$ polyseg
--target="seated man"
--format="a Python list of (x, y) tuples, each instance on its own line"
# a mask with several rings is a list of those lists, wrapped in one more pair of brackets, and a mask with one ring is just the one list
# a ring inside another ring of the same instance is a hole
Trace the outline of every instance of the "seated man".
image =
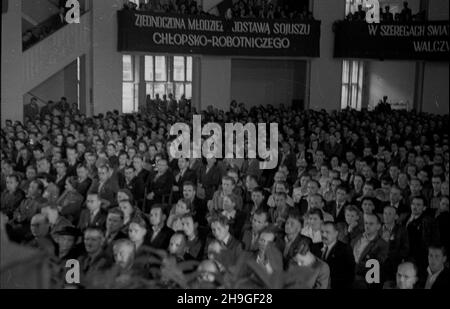
[[(377, 260), (381, 268), (384, 266), (384, 263), (388, 255), (389, 247), (387, 242), (380, 236), (379, 232), (381, 228), (381, 219), (375, 214), (364, 214), (364, 233), (357, 238), (352, 245), (356, 266), (356, 271), (355, 288), (370, 288), (365, 278), (367, 270), (366, 265), (366, 261), (373, 259)], [(379, 284), (373, 283), (370, 287), (379, 287)]]
[(90, 227), (94, 226), (99, 227), (103, 229), (105, 225), (107, 213), (101, 206), (101, 202), (99, 194), (94, 192), (88, 194), (86, 202), (87, 208), (82, 211), (80, 217), (77, 227), (83, 232), (88, 226)]
[(106, 254), (103, 248), (105, 238), (103, 230), (97, 227), (88, 227), (84, 233), (84, 241), (85, 253), (79, 257), (80, 264), (80, 268), (82, 276), (82, 281), (91, 279), (95, 279), (92, 277), (93, 276), (108, 269), (112, 266), (112, 258)]
[(251, 228), (244, 231), (242, 239), (243, 245), (244, 250), (252, 252), (256, 252), (258, 249), (258, 240), (260, 236), (261, 231), (269, 225), (269, 215), (267, 211), (263, 209), (257, 209), (253, 215), (251, 222)]
[(241, 255), (243, 251), (241, 242), (233, 237), (230, 232), (230, 227), (229, 220), (224, 216), (219, 214), (214, 216), (211, 221), (211, 227), (212, 233), (215, 239), (220, 242), (224, 246), (224, 250), (220, 254), (223, 265), (227, 268), (236, 264)]
[(182, 223), (183, 231), (185, 234), (187, 239), (186, 244), (186, 248), (187, 246), (186, 252), (194, 259), (198, 260), (200, 259), (204, 249), (204, 244), (205, 246), (203, 235), (200, 235), (198, 231), (198, 223), (194, 219), (193, 214), (187, 214), (182, 217)]
[(279, 245), (282, 253), (283, 253), (283, 260), (284, 268), (287, 269), (292, 262), (295, 255), (294, 251), (296, 244), (300, 242), (303, 239), (308, 237), (301, 235), (301, 232), (303, 224), (303, 219), (300, 214), (298, 210), (294, 209), (289, 211), (284, 229), (284, 236), (281, 241)]
[(288, 270), (288, 277), (286, 280), (286, 284), (288, 288), (301, 289), (328, 289), (330, 285), (330, 270), (328, 264), (316, 257), (310, 250), (310, 246), (312, 243), (311, 238), (305, 237), (295, 244), (294, 251), (293, 263), (290, 264)]
[(33, 216), (39, 212), (46, 201), (42, 196), (44, 189), (44, 185), (39, 180), (35, 180), (30, 183), (27, 194), (27, 198), (21, 202), (18, 208), (14, 211), (13, 216), (11, 223), (13, 227), (15, 237), (17, 236), (18, 242), (30, 240), (32, 238), (31, 233), (29, 229), (31, 220)]
[(235, 189), (235, 183), (234, 179), (228, 176), (222, 176), (222, 184), (221, 189), (217, 190), (214, 194), (212, 200), (208, 202), (208, 208), (210, 212), (214, 210), (215, 211), (221, 211), (223, 208), (223, 197), (231, 195), (235, 195), (237, 200), (236, 209), (242, 210), (243, 204), (242, 196), (236, 194)]
[(57, 232), (63, 229), (68, 226), (73, 226), (71, 222), (64, 217), (60, 215), (60, 212), (59, 212), (57, 207), (48, 206), (41, 209), (41, 213), (45, 216), (46, 216), (49, 222), (50, 230), (50, 236), (51, 236), (54, 241), (55, 239), (56, 232)]
[[(413, 262), (406, 261), (399, 264), (397, 268), (396, 281), (395, 289), (414, 289), (416, 284), (418, 280), (418, 272), (417, 267)], [(392, 281), (387, 281), (384, 286), (384, 289), (388, 289), (393, 288), (392, 285), (393, 285)]]
[(449, 268), (445, 266), (447, 259), (447, 253), (444, 246), (437, 246), (431, 245), (428, 250), (428, 258), (429, 266), (427, 270), (428, 274), (425, 285), (425, 289), (446, 290), (450, 285), (450, 272)]
[(187, 239), (185, 234), (180, 232), (175, 232), (171, 237), (167, 250), (171, 256), (175, 257), (177, 263), (184, 261), (192, 260), (194, 258), (188, 254), (187, 251)]
[(41, 250), (46, 253), (49, 257), (53, 257), (55, 254), (55, 247), (56, 245), (49, 233), (50, 226), (49, 221), (46, 216), (41, 214), (37, 214), (33, 216), (30, 225), (30, 229), (34, 239), (27, 244), (32, 247), (37, 248)]
[(173, 230), (169, 228), (166, 224), (167, 215), (164, 210), (164, 204), (156, 204), (151, 207), (150, 213), (150, 221), (151, 229), (148, 233), (149, 244), (150, 246), (158, 249), (162, 249), (166, 250), (168, 248), (171, 236), (173, 235)]
[(322, 251), (321, 259), (327, 263), (330, 269), (331, 289), (351, 289), (353, 284), (355, 273), (355, 262), (351, 246), (338, 240), (338, 231), (336, 223), (330, 222), (324, 222), (321, 229), (322, 231), (322, 240), (324, 245)]

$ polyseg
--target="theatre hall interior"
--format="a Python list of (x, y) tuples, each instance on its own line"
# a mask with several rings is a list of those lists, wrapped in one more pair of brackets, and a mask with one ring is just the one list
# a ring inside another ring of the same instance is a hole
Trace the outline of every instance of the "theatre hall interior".
[[(216, 290), (355, 289), (421, 289), (448, 290), (450, 286), (449, 251), (450, 239), (449, 180), (449, 0), (13, 0), (2, 0), (1, 73), (0, 289), (159, 289), (184, 292), (182, 302), (189, 302), (188, 291), (201, 289)], [(252, 303), (272, 300), (272, 294), (250, 294)]]

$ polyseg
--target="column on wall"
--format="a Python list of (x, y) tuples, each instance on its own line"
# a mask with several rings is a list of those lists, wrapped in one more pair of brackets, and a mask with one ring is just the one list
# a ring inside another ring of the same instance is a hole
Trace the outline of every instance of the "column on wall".
[(228, 110), (231, 99), (231, 57), (224, 57), (202, 56), (201, 59), (201, 76), (200, 81), (201, 81), (200, 104), (201, 109), (206, 109), (210, 104), (216, 108), (224, 110)]
[(312, 59), (310, 65), (311, 70), (310, 80), (310, 88), (309, 103), (305, 106), (314, 109), (338, 110), (340, 107), (342, 72), (342, 60), (333, 58), (334, 50), (334, 34), (332, 30), (332, 26), (335, 21), (344, 19), (345, 11), (345, 0), (323, 1), (325, 0), (312, 0), (313, 13), (315, 17), (321, 20), (320, 58), (316, 58)]
[(3, 124), (6, 119), (23, 120), (23, 102), (22, 83), (23, 79), (22, 64), (22, 38), (21, 31), (22, 27), (21, 22), (22, 0), (9, 1), (9, 5), (7, 13), (2, 13), (1, 24), (2, 22), (1, 49), (1, 120)]

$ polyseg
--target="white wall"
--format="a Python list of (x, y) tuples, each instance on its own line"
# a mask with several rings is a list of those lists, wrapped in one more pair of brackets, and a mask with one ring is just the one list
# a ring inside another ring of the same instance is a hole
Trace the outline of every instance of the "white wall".
[(96, 0), (92, 1), (93, 13), (93, 57), (92, 61), (93, 65), (93, 79), (92, 84), (93, 94), (94, 114), (102, 113), (116, 109), (122, 112), (122, 54), (117, 51), (117, 35), (118, 31), (117, 26), (117, 11), (123, 6), (123, 1), (119, 0)]
[(38, 100), (38, 104), (42, 106), (45, 103), (50, 100), (55, 101), (59, 101), (61, 97), (65, 96), (70, 103), (77, 101), (77, 64), (75, 60), (74, 62), (59, 72), (55, 74), (40, 85), (30, 91), (24, 95), (24, 104), (29, 103), (32, 96), (35, 96), (41, 100)]
[(293, 99), (299, 99), (304, 100), (305, 96), (306, 70), (306, 61), (268, 60), (235, 59), (232, 62), (231, 98), (237, 101), (238, 103), (243, 102), (248, 107), (259, 105), (265, 105), (269, 104), (276, 105), (283, 103), (287, 106), (291, 105)]
[(212, 105), (218, 109), (229, 110), (231, 99), (231, 58), (225, 57), (202, 56), (200, 60), (201, 71), (200, 76), (201, 83), (200, 96), (200, 103), (201, 109), (206, 109), (207, 106)]
[(338, 20), (344, 19), (345, 15), (345, 0), (310, 0), (313, 1), (313, 12), (316, 17), (322, 21), (321, 27), (320, 58), (315, 58), (311, 60), (310, 92), (309, 105), (310, 109), (317, 109), (336, 110), (340, 109), (341, 88), (342, 76), (342, 60), (333, 58), (334, 46), (334, 34), (332, 31), (332, 24)]
[(22, 84), (23, 80), (22, 75), (22, 60), (21, 23), (21, 18), (22, 0), (9, 1), (8, 12), (1, 15), (2, 28), (1, 39), (1, 116), (2, 126), (6, 119), (15, 119), (13, 120), (23, 119), (22, 96)]
[(393, 103), (402, 102), (409, 102), (409, 106), (413, 106), (414, 98), (415, 66), (415, 62), (403, 61), (371, 61), (366, 63), (366, 80), (367, 102), (363, 102), (363, 107), (374, 107), (386, 94), (388, 97), (388, 101)]

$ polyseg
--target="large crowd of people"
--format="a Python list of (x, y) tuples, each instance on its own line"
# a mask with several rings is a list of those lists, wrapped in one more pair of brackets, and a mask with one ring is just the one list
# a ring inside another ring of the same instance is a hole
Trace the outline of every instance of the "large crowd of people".
[[(404, 1), (402, 10), (398, 13), (391, 13), (391, 8), (388, 4), (384, 8), (380, 7), (380, 21), (383, 22), (390, 23), (394, 22), (399, 23), (404, 23), (413, 22), (426, 21), (427, 17), (426, 11), (422, 10), (414, 14), (412, 12), (407, 1)], [(358, 9), (354, 12), (349, 13), (346, 17), (346, 20), (351, 21), (366, 21), (366, 16), (368, 8), (364, 8), (363, 5), (358, 5)]]
[(23, 50), (26, 50), (40, 41), (51, 35), (53, 33), (66, 25), (67, 25), (66, 16), (69, 9), (66, 5), (67, 0), (59, 0), (58, 5), (58, 13), (54, 14), (44, 21), (38, 25), (28, 29), (22, 33), (22, 44)]
[[(448, 116), (389, 110), (389, 106), (381, 105), (373, 111), (305, 111), (283, 106), (258, 106), (247, 109), (243, 103), (232, 102), (228, 112), (210, 106), (200, 112), (203, 122), (230, 123), (279, 123), (278, 165), (274, 170), (262, 170), (259, 164), (264, 158), (236, 159), (215, 159), (172, 158), (169, 148), (175, 137), (169, 135), (170, 126), (177, 122), (192, 123), (192, 116), (198, 112), (184, 101), (166, 104), (157, 99), (150, 99), (140, 113), (123, 115), (116, 111), (89, 117), (82, 114), (65, 99), (39, 109), (35, 101), (26, 105), (24, 123), (7, 120), (1, 131), (1, 208), (9, 241), (40, 251), (49, 260), (52, 288), (221, 288), (305, 288), (309, 289), (390, 288), (415, 288), (438, 289), (450, 286), (447, 256), (449, 248), (449, 175)], [(66, 282), (66, 261), (79, 260), (81, 275), (80, 283)], [(367, 282), (368, 262), (379, 263), (380, 281)]]
[[(229, 0), (218, 4), (218, 13), (224, 17), (229, 18), (249, 18), (272, 19), (285, 19), (310, 20), (314, 20), (312, 13), (303, 5), (306, 1), (258, 0), (247, 0), (233, 1)], [(124, 3), (124, 10), (146, 11), (160, 13), (182, 14), (191, 15), (210, 15), (210, 13), (204, 11), (203, 7), (194, 0), (177, 0), (175, 1), (150, 1), (137, 3), (130, 1)]]

